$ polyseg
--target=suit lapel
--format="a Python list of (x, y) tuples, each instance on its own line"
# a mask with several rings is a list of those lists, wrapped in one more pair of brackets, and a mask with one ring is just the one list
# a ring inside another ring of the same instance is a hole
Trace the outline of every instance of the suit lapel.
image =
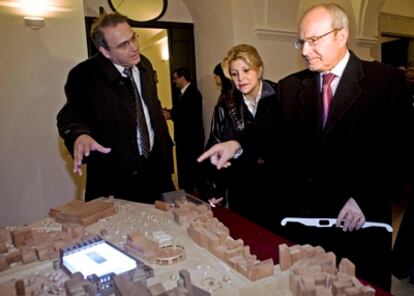
[(363, 77), (363, 74), (361, 64), (358, 58), (351, 52), (351, 55), (348, 63), (344, 71), (334, 96), (333, 101), (325, 127), (324, 132), (327, 133), (337, 124), (346, 113), (355, 101), (359, 96), (361, 92), (358, 81)]
[(301, 107), (304, 115), (306, 119), (307, 125), (310, 129), (314, 131), (315, 137), (318, 137), (320, 133), (322, 121), (322, 106), (320, 94), (319, 89), (319, 73), (315, 72), (309, 72), (308, 76), (302, 80), (302, 88), (299, 92), (298, 98), (299, 104)]

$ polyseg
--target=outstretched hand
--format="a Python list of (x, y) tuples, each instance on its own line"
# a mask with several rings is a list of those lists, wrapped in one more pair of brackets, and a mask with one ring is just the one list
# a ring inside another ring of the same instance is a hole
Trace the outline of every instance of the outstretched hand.
[(219, 169), (228, 167), (232, 164), (228, 161), (233, 158), (238, 150), (241, 149), (239, 142), (233, 140), (229, 141), (216, 144), (202, 154), (196, 161), (201, 162), (210, 157), (210, 162)]
[(106, 154), (110, 152), (112, 148), (107, 148), (99, 144), (91, 137), (88, 135), (84, 134), (79, 136), (76, 140), (74, 144), (73, 157), (74, 158), (73, 169), (74, 174), (79, 174), (77, 175), (82, 176), (82, 172), (81, 167), (84, 155), (85, 157), (89, 157), (91, 151), (97, 151)]

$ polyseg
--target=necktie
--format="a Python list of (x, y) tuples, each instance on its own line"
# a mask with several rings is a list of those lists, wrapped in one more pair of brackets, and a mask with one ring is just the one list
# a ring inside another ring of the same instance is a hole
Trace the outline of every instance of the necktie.
[(323, 122), (323, 127), (325, 126), (327, 118), (328, 118), (329, 109), (332, 101), (333, 95), (332, 90), (330, 86), (331, 83), (336, 76), (335, 74), (331, 73), (327, 73), (322, 75), (323, 77), (322, 89), (323, 109), (323, 118), (322, 116)]
[(136, 101), (136, 113), (138, 129), (140, 137), (141, 153), (145, 158), (148, 158), (150, 150), (150, 144), (148, 128), (142, 104), (142, 100), (136, 84), (133, 78), (132, 72), (132, 68), (125, 68), (123, 72), (130, 79), (133, 86), (134, 94)]

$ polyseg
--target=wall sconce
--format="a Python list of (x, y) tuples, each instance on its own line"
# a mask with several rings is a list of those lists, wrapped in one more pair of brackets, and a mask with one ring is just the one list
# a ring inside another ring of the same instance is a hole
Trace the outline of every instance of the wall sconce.
[(24, 17), (24, 22), (25, 26), (29, 27), (34, 30), (38, 30), (43, 27), (45, 27), (45, 21), (43, 17)]
[(164, 37), (160, 39), (161, 45), (161, 60), (164, 61), (168, 61), (169, 59), (169, 53), (168, 42), (168, 38), (166, 37)]

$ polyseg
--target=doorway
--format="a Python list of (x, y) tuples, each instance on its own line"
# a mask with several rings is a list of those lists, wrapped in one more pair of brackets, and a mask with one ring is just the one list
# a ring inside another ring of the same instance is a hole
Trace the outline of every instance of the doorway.
[[(172, 109), (172, 89), (170, 68), (168, 40), (168, 33), (166, 29), (158, 28), (141, 28), (133, 27), (133, 29), (139, 36), (140, 53), (147, 57), (151, 62), (156, 76), (158, 96), (161, 103), (162, 108)], [(174, 145), (174, 169), (173, 180), (174, 184), (178, 189), (178, 181), (175, 147)], [(174, 125), (171, 120), (167, 120), (168, 130), (174, 141)]]

